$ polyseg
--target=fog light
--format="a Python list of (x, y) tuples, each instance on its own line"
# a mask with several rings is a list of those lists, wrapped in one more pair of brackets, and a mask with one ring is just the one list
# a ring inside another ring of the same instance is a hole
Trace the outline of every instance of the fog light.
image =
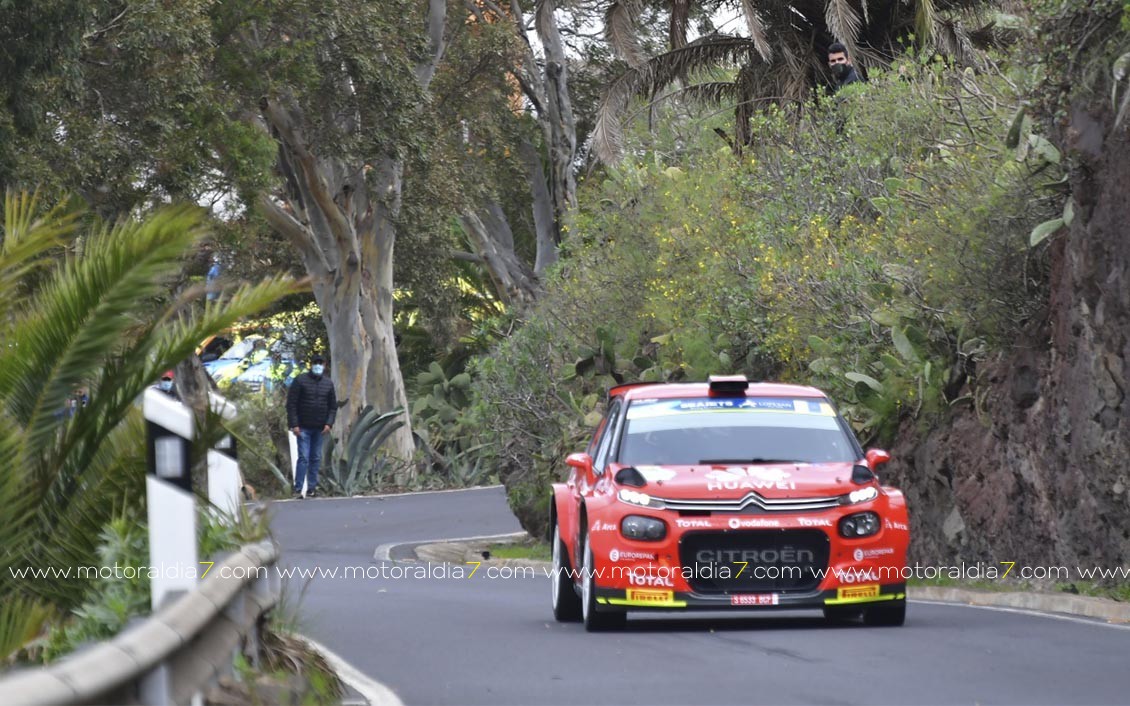
[(846, 538), (858, 538), (871, 536), (877, 533), (880, 528), (880, 520), (878, 515), (873, 512), (863, 512), (847, 516), (840, 520), (839, 525), (839, 531), (841, 535)]
[(657, 541), (663, 539), (666, 535), (666, 525), (663, 521), (649, 517), (634, 515), (630, 515), (621, 520), (621, 532), (625, 538), (644, 541)]

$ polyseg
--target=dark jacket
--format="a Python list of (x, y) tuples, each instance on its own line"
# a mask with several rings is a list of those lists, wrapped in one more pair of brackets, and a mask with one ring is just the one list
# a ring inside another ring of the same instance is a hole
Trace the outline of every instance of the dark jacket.
[(294, 379), (288, 391), (287, 406), (288, 428), (298, 427), (309, 428), (320, 428), (325, 425), (333, 425), (336, 416), (337, 402), (335, 390), (331, 379), (327, 375), (317, 376), (308, 371)]
[(857, 73), (854, 66), (850, 66), (846, 75), (841, 79), (835, 79), (834, 92), (845, 86), (854, 83), (862, 81), (861, 77)]

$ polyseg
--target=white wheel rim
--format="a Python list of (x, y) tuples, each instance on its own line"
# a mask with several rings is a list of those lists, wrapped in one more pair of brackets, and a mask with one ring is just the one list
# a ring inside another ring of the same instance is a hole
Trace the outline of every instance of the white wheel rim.
[(560, 546), (559, 529), (555, 523), (553, 537), (552, 557), (555, 574), (551, 583), (552, 600), (554, 609), (558, 608), (560, 591), (560, 583), (562, 579), (562, 567)]
[(586, 538), (584, 557), (584, 565), (582, 577), (582, 587), (583, 599), (582, 601), (583, 615), (586, 621), (588, 620), (590, 611), (590, 605), (592, 590), (592, 574), (590, 566), (592, 562), (592, 554)]

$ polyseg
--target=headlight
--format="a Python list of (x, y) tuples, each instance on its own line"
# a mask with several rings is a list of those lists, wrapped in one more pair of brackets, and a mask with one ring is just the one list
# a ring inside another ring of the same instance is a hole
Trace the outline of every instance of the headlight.
[(841, 519), (839, 523), (839, 529), (840, 535), (846, 538), (861, 538), (871, 536), (877, 533), (880, 528), (880, 518), (875, 512), (863, 512), (847, 516)]
[(619, 500), (629, 504), (641, 507), (660, 508), (664, 507), (662, 502), (656, 499), (651, 498), (648, 494), (630, 489), (621, 489), (618, 494)]
[(867, 502), (876, 499), (879, 495), (878, 490), (873, 486), (849, 492), (846, 496), (842, 496), (842, 500), (843, 504), (857, 504)]
[(663, 539), (666, 535), (666, 524), (659, 519), (636, 515), (629, 515), (621, 521), (621, 532), (625, 538), (644, 541), (657, 541)]

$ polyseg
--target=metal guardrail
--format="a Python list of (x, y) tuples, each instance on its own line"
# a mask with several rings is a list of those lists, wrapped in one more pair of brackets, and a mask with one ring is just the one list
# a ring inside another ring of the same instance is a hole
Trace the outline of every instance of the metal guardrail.
[(199, 702), (199, 696), (218, 676), (232, 672), (234, 652), (247, 640), (250, 652), (257, 655), (259, 619), (279, 601), (281, 580), (274, 568), (279, 552), (272, 542), (267, 541), (243, 548), (214, 567), (193, 591), (180, 595), (146, 619), (108, 641), (86, 648), (52, 665), (14, 672), (0, 680), (0, 704), (36, 704), (183, 704)]

